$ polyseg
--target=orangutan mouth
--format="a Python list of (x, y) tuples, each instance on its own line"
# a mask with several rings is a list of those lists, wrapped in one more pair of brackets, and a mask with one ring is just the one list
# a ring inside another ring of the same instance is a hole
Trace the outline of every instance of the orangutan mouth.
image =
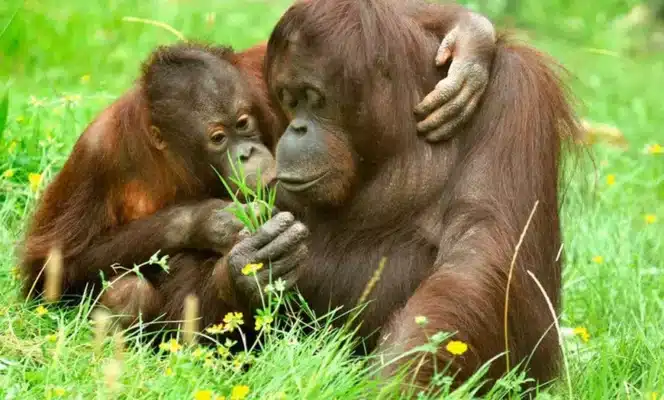
[(284, 176), (277, 176), (277, 179), (281, 187), (291, 192), (301, 192), (306, 190), (312, 187), (321, 180), (328, 174), (328, 170), (320, 175), (315, 177), (309, 178), (292, 177)]

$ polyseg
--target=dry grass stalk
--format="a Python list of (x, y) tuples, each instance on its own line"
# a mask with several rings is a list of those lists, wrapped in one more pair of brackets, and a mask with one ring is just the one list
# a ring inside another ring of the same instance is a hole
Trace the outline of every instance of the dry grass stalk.
[(583, 132), (582, 133), (582, 142), (586, 145), (592, 145), (601, 142), (625, 150), (629, 147), (627, 140), (621, 130), (614, 126), (606, 124), (595, 123), (585, 120), (582, 123)]
[(196, 343), (196, 334), (199, 330), (199, 300), (197, 296), (189, 294), (185, 299), (184, 304), (183, 327), (183, 339), (186, 344), (193, 345)]
[(110, 314), (106, 311), (102, 309), (98, 309), (93, 312), (92, 317), (94, 329), (95, 338), (94, 343), (94, 351), (97, 356), (101, 356), (102, 352), (103, 346), (104, 341), (107, 335), (110, 319)]
[(380, 278), (384, 269), (386, 263), (386, 259), (384, 256), (380, 261), (378, 268), (375, 271), (372, 277), (367, 284), (360, 298), (357, 303), (358, 306), (365, 302), (368, 297), (373, 289)]
[(114, 349), (114, 358), (119, 361), (122, 361), (124, 354), (124, 339), (123, 332), (120, 330), (116, 330), (113, 335)]
[(63, 256), (59, 247), (54, 247), (50, 250), (45, 267), (45, 300), (48, 302), (55, 302), (59, 300), (61, 295), (63, 268)]
[(540, 200), (536, 200), (526, 223), (522, 231), (519, 239), (516, 245), (510, 265), (508, 275), (508, 279), (506, 285), (504, 315), (504, 330), (505, 350), (507, 371), (511, 369), (510, 363), (508, 318), (511, 281), (512, 281), (513, 274), (520, 248), (537, 209)]
[(119, 379), (122, 372), (122, 361), (115, 359), (110, 359), (104, 367), (103, 369), (104, 381), (106, 386), (111, 392), (115, 392), (119, 386)]

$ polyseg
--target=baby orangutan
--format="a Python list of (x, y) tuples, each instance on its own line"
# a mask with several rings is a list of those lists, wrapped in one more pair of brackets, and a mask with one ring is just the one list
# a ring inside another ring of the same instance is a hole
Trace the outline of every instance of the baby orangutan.
[[(231, 159), (241, 162), (250, 186), (262, 179), (269, 182), (274, 160), (270, 151), (282, 126), (269, 107), (261, 77), (262, 56), (248, 52), (237, 54), (228, 48), (186, 44), (158, 48), (143, 66), (143, 74), (134, 87), (98, 116), (80, 137), (62, 170), (48, 186), (38, 206), (25, 242), (22, 266), (27, 297), (39, 295), (44, 291), (43, 267), (49, 251), (56, 246), (63, 253), (62, 300), (75, 300), (87, 290), (94, 295), (102, 289), (100, 273), (114, 281), (100, 299), (112, 312), (126, 315), (123, 322), (129, 324), (141, 311), (147, 321), (161, 314), (178, 314), (185, 295), (179, 298), (177, 306), (165, 300), (174, 298), (171, 287), (211, 297), (201, 305), (214, 304), (211, 311), (202, 313), (217, 322), (216, 310), (223, 308), (218, 291), (205, 290), (213, 276), (225, 280), (224, 295), (232, 299), (255, 296), (256, 286), (244, 284), (245, 276), (220, 264), (216, 276), (213, 266), (230, 250), (244, 226), (227, 208), (229, 195), (218, 175), (227, 178), (232, 174)], [(170, 275), (154, 264), (141, 267), (143, 279), (129, 273), (118, 279), (116, 264), (128, 267), (145, 262), (158, 251), (170, 255)], [(275, 231), (276, 237), (307, 230), (286, 214), (277, 216), (283, 229)], [(269, 253), (278, 266), (278, 254)], [(225, 286), (232, 277), (231, 288)], [(267, 176), (258, 177), (259, 171)]]
[[(247, 184), (251, 187), (270, 181), (274, 172), (274, 159), (268, 147), (274, 143), (275, 134), (280, 127), (263, 94), (262, 81), (252, 76), (253, 66), (244, 64), (248, 58), (239, 55), (226, 48), (181, 45), (157, 50), (144, 68), (144, 82), (148, 95), (153, 138), (165, 150), (170, 148), (195, 160), (199, 154), (210, 163), (234, 192), (237, 188), (230, 178), (240, 165), (231, 165), (231, 160), (241, 163)], [(203, 327), (219, 322), (227, 312), (247, 309), (258, 296), (254, 278), (240, 274), (241, 266), (230, 268), (225, 257), (243, 226), (227, 209), (222, 209), (227, 203), (216, 198), (197, 202), (211, 218), (192, 228), (191, 235), (211, 239), (209, 248), (183, 249), (169, 255), (169, 274), (151, 265), (142, 278), (129, 273), (114, 280), (101, 297), (101, 303), (119, 317), (123, 326), (128, 327), (140, 316), (146, 321), (154, 321), (162, 315), (167, 322), (181, 319), (184, 300), (189, 293), (199, 295)], [(295, 223), (289, 213), (283, 213), (261, 230), (270, 230), (274, 224), (272, 240), (281, 235), (291, 241), (299, 241), (308, 232), (301, 223)], [(272, 274), (287, 273), (299, 259), (291, 257), (280, 262), (278, 254), (271, 250)], [(210, 174), (210, 186), (219, 188), (223, 186), (218, 177), (214, 178)], [(183, 147), (177, 139), (185, 135), (193, 139)], [(267, 268), (259, 273), (259, 279), (267, 282)], [(228, 193), (217, 192), (214, 197), (230, 198)], [(223, 248), (216, 247), (213, 243), (221, 244)]]

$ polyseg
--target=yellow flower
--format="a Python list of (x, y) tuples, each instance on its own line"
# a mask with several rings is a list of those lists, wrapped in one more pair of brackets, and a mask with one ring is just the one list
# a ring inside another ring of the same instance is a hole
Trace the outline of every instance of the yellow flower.
[(87, 75), (83, 75), (80, 79), (80, 82), (84, 84), (86, 84), (90, 81), (90, 77), (91, 78), (89, 74), (85, 74)]
[(15, 173), (14, 169), (7, 169), (7, 170), (3, 172), (2, 176), (5, 178), (9, 178), (13, 177)]
[(23, 122), (25, 119), (26, 118), (22, 115), (21, 115), (17, 117), (16, 117), (15, 121), (19, 123)]
[(273, 321), (273, 319), (272, 315), (260, 315), (256, 317), (255, 322), (255, 330), (258, 331), (262, 328), (264, 328), (269, 331), (270, 325)]
[(468, 345), (461, 341), (457, 341), (453, 340), (448, 342), (446, 346), (446, 350), (450, 353), (454, 355), (461, 355), (465, 353), (468, 349)]
[(164, 342), (159, 345), (160, 350), (168, 351), (172, 353), (175, 353), (179, 351), (182, 347), (177, 341), (176, 339), (171, 339), (167, 342)]
[(611, 186), (615, 184), (616, 180), (616, 178), (614, 174), (609, 174), (606, 179), (607, 185)]
[(210, 357), (209, 357), (205, 359), (203, 364), (204, 366), (209, 368), (213, 367), (214, 363), (212, 358)]
[(604, 260), (602, 256), (599, 255), (592, 257), (592, 261), (597, 264), (602, 264)]
[(17, 142), (16, 141), (12, 141), (8, 149), (8, 153), (14, 153), (17, 146)]
[(30, 184), (30, 189), (34, 192), (36, 192), (39, 188), (42, 179), (42, 175), (37, 173), (31, 173), (28, 175), (28, 179)]
[(209, 357), (212, 355), (212, 351), (201, 347), (198, 347), (192, 354), (193, 358), (196, 359), (204, 359)]
[(241, 271), (243, 275), (247, 275), (254, 274), (258, 271), (263, 268), (263, 263), (259, 263), (255, 264), (248, 264), (243, 267)]
[(60, 397), (64, 396), (65, 392), (66, 392), (64, 388), (57, 387), (53, 389), (53, 393), (58, 397)]
[(236, 372), (242, 370), (240, 369), (244, 366), (244, 362), (241, 359), (235, 358), (232, 362), (232, 366), (233, 368)]
[(210, 333), (211, 334), (218, 334), (223, 332), (224, 331), (224, 327), (223, 323), (218, 324), (214, 325), (213, 325), (207, 328), (206, 327), (206, 332)]
[(646, 148), (646, 152), (649, 154), (664, 154), (664, 146), (663, 146), (659, 144), (651, 144), (653, 145), (648, 145)]
[(243, 314), (240, 312), (229, 312), (224, 318), (224, 323), (226, 324), (225, 331), (232, 332), (237, 328), (244, 323), (243, 318)]
[(427, 317), (425, 316), (416, 316), (415, 319), (416, 324), (422, 326), (423, 326), (427, 325), (428, 321)]
[(46, 336), (46, 340), (50, 342), (56, 342), (57, 340), (57, 335), (55, 334), (50, 334)]
[(213, 392), (210, 390), (199, 390), (194, 393), (194, 399), (197, 400), (213, 400)]
[(81, 95), (75, 94), (77, 95), (65, 95), (63, 99), (65, 103), (76, 103), (81, 99)]
[(652, 224), (656, 222), (657, 220), (657, 219), (656, 215), (652, 214), (646, 214), (644, 218), (646, 223), (648, 224)]
[(197, 359), (202, 358), (202, 357), (205, 353), (205, 351), (199, 347), (192, 353), (192, 357), (193, 355), (194, 359)]
[(574, 328), (573, 333), (578, 336), (584, 341), (582, 342), (588, 342), (590, 338), (590, 337), (589, 333), (587, 329), (583, 327), (578, 327)]
[(40, 317), (45, 315), (48, 314), (48, 310), (42, 305), (41, 305), (37, 307), (36, 312), (37, 315), (40, 316)]
[(173, 375), (173, 371), (171, 367), (167, 367), (165, 370), (164, 375), (168, 377), (172, 376)]
[(231, 395), (230, 399), (233, 400), (242, 400), (246, 398), (250, 391), (249, 387), (245, 385), (237, 385), (233, 387), (231, 391)]
[(650, 400), (658, 400), (659, 396), (659, 393), (657, 392), (651, 392), (650, 395)]
[(223, 346), (218, 346), (217, 348), (217, 352), (220, 356), (225, 357), (229, 355), (230, 353), (229, 349)]

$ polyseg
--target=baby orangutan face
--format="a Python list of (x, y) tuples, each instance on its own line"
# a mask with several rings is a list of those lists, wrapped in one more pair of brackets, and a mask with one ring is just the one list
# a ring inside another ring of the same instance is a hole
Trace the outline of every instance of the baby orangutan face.
[(175, 158), (179, 155), (189, 155), (180, 161), (193, 171), (209, 186), (220, 183), (217, 174), (225, 179), (233, 191), (237, 190), (236, 185), (229, 180), (241, 166), (248, 185), (254, 189), (259, 181), (266, 184), (273, 178), (275, 160), (265, 143), (266, 134), (261, 131), (261, 111), (244, 75), (230, 62), (205, 52), (196, 55), (192, 62), (177, 65), (169, 64), (153, 64), (148, 71), (146, 89), (151, 110), (152, 132), (155, 143), (165, 152)]

